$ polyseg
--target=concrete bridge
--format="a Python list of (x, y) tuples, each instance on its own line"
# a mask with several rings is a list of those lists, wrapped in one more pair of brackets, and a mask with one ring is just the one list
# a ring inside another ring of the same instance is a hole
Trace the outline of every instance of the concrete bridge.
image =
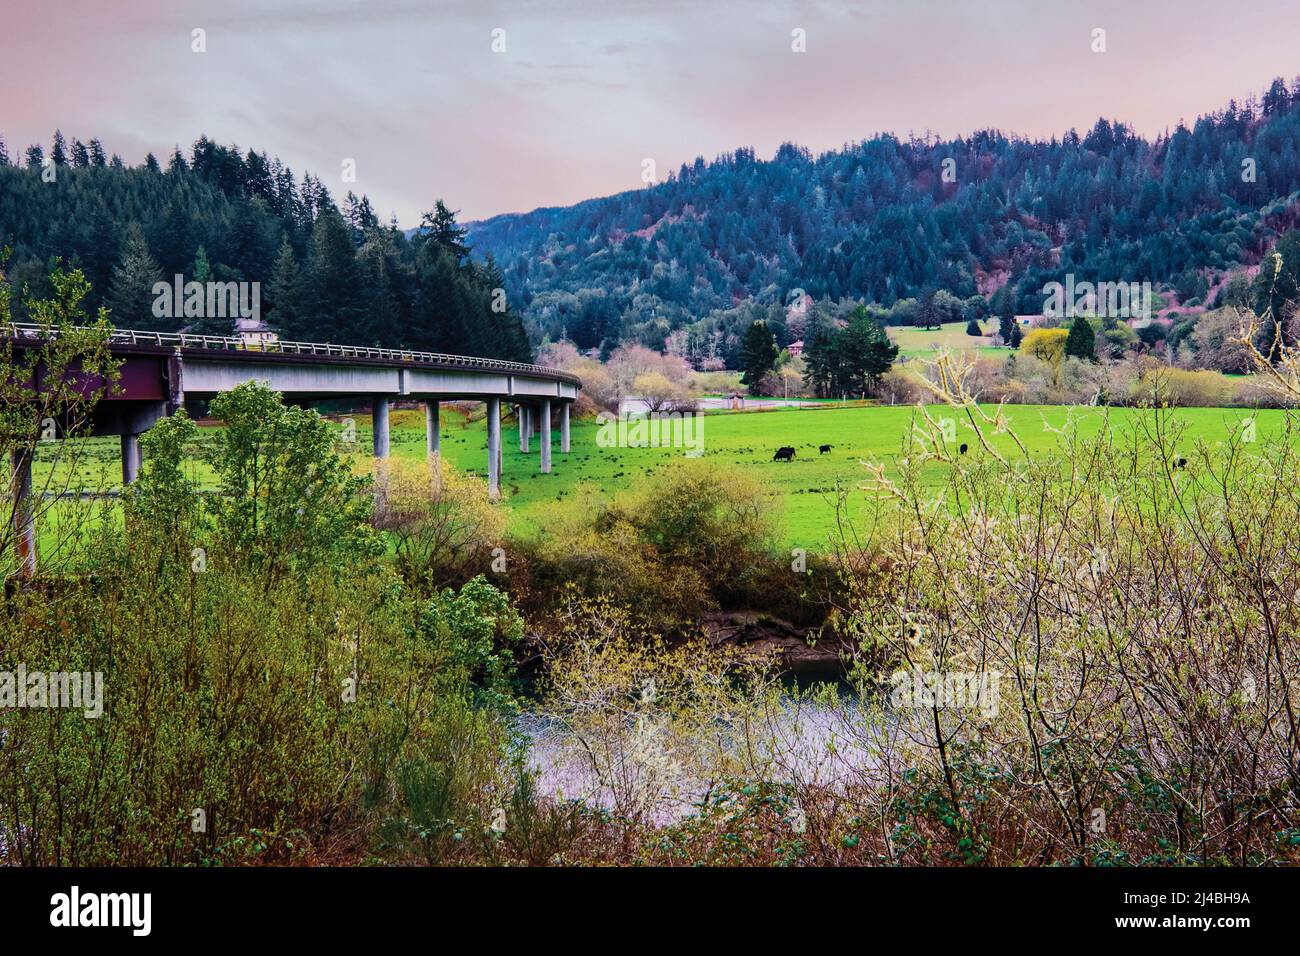
[[(240, 338), (126, 330), (112, 332), (110, 351), (121, 361), (119, 388), (95, 406), (92, 434), (121, 436), (123, 483), (135, 481), (140, 465), (139, 436), (161, 418), (183, 406), (187, 399), (210, 399), (247, 381), (260, 381), (299, 405), (334, 398), (367, 399), (373, 411), (373, 453), (380, 458), (389, 456), (389, 406), (394, 399), (421, 401), (426, 407), (426, 449), (432, 456), (440, 453), (439, 403), (454, 400), (477, 400), (487, 404), (487, 470), (490, 495), (499, 496), (501, 473), (501, 403), (516, 405), (521, 451), (528, 452), (532, 435), (539, 434), (541, 472), (551, 472), (553, 412), (559, 411), (561, 453), (570, 451), (570, 405), (578, 396), (582, 382), (575, 376), (549, 368), (517, 362), (417, 351), (284, 341), (252, 346)], [(48, 328), (17, 323), (0, 328), (18, 349), (39, 345)], [(15, 494), (30, 490), (31, 455), (15, 454)], [(29, 543), (34, 564), (34, 527), (24, 527), (19, 535)]]

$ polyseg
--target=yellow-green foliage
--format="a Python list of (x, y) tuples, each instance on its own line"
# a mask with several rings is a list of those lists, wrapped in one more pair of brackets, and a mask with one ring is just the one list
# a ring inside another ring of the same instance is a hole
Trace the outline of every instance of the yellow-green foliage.
[(397, 567), (408, 581), (431, 585), (461, 584), (475, 575), (489, 572), (492, 562), (492, 549), (502, 541), (508, 513), (491, 502), (483, 481), (465, 476), (443, 461), (439, 466), (428, 460), (394, 458), (369, 462), (375, 490), (375, 526), (393, 536)]
[[(1242, 423), (1221, 443), (1193, 442), (1170, 414), (1158, 411), (1135, 437), (1062, 428), (1054, 458), (953, 463), (943, 492), (953, 507), (931, 507), (935, 489), (921, 485), (918, 465), (886, 485), (882, 507), (894, 518), (872, 542), (878, 557), (854, 584), (851, 621), (862, 639), (865, 684), (883, 691), (892, 704), (898, 732), (883, 740), (882, 779), (894, 778), (892, 822), (877, 835), (895, 861), (1027, 863), (1114, 862), (1260, 862), (1295, 856), (1292, 839), (1300, 820), (1286, 797), (1294, 788), (1300, 661), (1300, 568), (1294, 541), (1300, 517), (1294, 418), (1283, 435), (1261, 441), (1252, 422)], [(889, 680), (895, 668), (910, 674), (983, 675), (997, 680), (980, 703), (891, 697)]]
[(1232, 380), (1215, 371), (1182, 369), (1161, 366), (1146, 371), (1131, 386), (1130, 397), (1135, 403), (1188, 407), (1222, 407), (1236, 400), (1237, 390)]
[(1065, 343), (1070, 330), (1063, 328), (1036, 328), (1026, 333), (1020, 345), (1020, 351), (1050, 364), (1058, 365), (1064, 355)]
[(769, 768), (759, 768), (760, 753), (746, 745), (748, 728), (758, 724), (775, 685), (773, 674), (762, 659), (743, 660), (733, 651), (711, 649), (700, 640), (672, 646), (641, 630), (626, 612), (603, 601), (578, 600), (566, 606), (562, 634), (548, 655), (548, 681), (544, 715), (563, 731), (556, 742), (585, 767), (581, 792), (569, 794), (609, 807), (622, 823), (633, 829), (661, 821), (662, 816), (691, 803), (729, 778), (766, 777)]
[(644, 486), (616, 499), (610, 511), (623, 514), (641, 530), (642, 536), (669, 560), (692, 563), (711, 580), (742, 574), (751, 562), (750, 555), (771, 546), (773, 531), (773, 500), (760, 481), (744, 469), (688, 459), (677, 461)]
[[(6, 745), (0, 752), (0, 798), (8, 859), (27, 864), (112, 865), (219, 861), (318, 851), (336, 829), (357, 823), (363, 786), (385, 790), (395, 756), (376, 751), (378, 741), (400, 741), (401, 750), (417, 750), (461, 692), (452, 671), (442, 669), (439, 650), (411, 627), (416, 611), (387, 573), (373, 570), (338, 580), (328, 573), (266, 587), (242, 566), (215, 552), (201, 574), (174, 565), (153, 552), (120, 545), (100, 552), (107, 559), (97, 580), (65, 582), (49, 594), (31, 593), (11, 599), (0, 627), (6, 662), (34, 670), (103, 672), (106, 713), (96, 720), (70, 710), (0, 710)], [(192, 830), (196, 809), (206, 818), (206, 833)]]
[(742, 592), (768, 561), (773, 532), (771, 500), (759, 482), (739, 468), (690, 460), (675, 462), (637, 488), (609, 499), (592, 486), (581, 486), (573, 500), (554, 510), (545, 530), (531, 549), (532, 588), (551, 595), (567, 585), (588, 596), (607, 596), (667, 634), (694, 628), (701, 613), (717, 606), (718, 598)]

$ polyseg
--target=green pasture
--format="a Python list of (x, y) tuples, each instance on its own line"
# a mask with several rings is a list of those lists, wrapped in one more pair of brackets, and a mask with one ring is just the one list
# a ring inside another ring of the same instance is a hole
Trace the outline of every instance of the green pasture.
[[(954, 351), (973, 351), (984, 354), (1005, 355), (1011, 354), (1009, 349), (993, 346), (991, 336), (974, 337), (966, 334), (966, 323), (945, 323), (937, 329), (925, 329), (908, 326), (891, 326), (886, 329), (888, 336), (900, 348), (900, 357), (932, 360), (943, 348)], [(988, 333), (996, 330), (997, 320), (989, 317), (980, 324)]]
[[(850, 488), (850, 507), (860, 511), (867, 496), (859, 487), (867, 478), (862, 460), (890, 463), (902, 453), (917, 410), (912, 407), (825, 407), (706, 415), (702, 459), (749, 469), (771, 487), (781, 518), (784, 540), (792, 547), (820, 547), (835, 527), (836, 486)], [(575, 423), (571, 455), (560, 455), (556, 430), (552, 475), (540, 474), (536, 441), (529, 456), (518, 452), (517, 432), (506, 431), (503, 491), (517, 531), (529, 533), (544, 523), (547, 510), (570, 495), (578, 481), (592, 482), (608, 493), (630, 488), (685, 454), (680, 448), (598, 448), (594, 422)], [(1083, 435), (1098, 432), (1106, 414), (1100, 409), (1069, 409), (1059, 406), (1008, 406), (1010, 424), (1032, 454), (1058, 453), (1061, 442), (1056, 432), (1073, 413)], [(1237, 409), (1181, 409), (1171, 415), (1186, 427), (1182, 435), (1188, 450), (1197, 440), (1222, 441), (1250, 412)], [(443, 447), (448, 460), (463, 470), (485, 475), (485, 434), (481, 423), (444, 425)], [(400, 455), (423, 455), (423, 424), (405, 419), (394, 431), (394, 451)], [(1261, 439), (1281, 426), (1282, 412), (1266, 410), (1257, 412), (1256, 432)], [(1112, 428), (1132, 429), (1135, 417), (1155, 413), (1131, 409), (1111, 409), (1109, 415)], [(796, 448), (794, 461), (773, 461), (773, 452), (784, 444)], [(973, 433), (958, 423), (955, 442), (973, 443)], [(1008, 436), (997, 436), (993, 444), (1009, 454), (1013, 446)], [(933, 418), (955, 417), (949, 409), (931, 407)], [(828, 454), (818, 453), (822, 443), (834, 446)], [(943, 466), (934, 466), (936, 482)]]
[[(849, 488), (851, 508), (860, 512), (866, 500), (864, 460), (891, 463), (902, 453), (917, 410), (911, 407), (822, 405), (812, 408), (735, 413), (723, 412), (705, 415), (702, 460), (741, 467), (760, 477), (771, 488), (784, 539), (791, 547), (820, 548), (835, 525), (836, 487)], [(548, 510), (571, 498), (579, 482), (591, 482), (608, 494), (631, 489), (685, 454), (681, 448), (599, 448), (595, 421), (574, 421), (571, 454), (559, 453), (559, 430), (554, 428), (553, 473), (541, 475), (537, 439), (528, 455), (520, 452), (513, 417), (504, 423), (503, 506), (511, 510), (511, 528), (526, 536), (545, 526)], [(1100, 430), (1105, 411), (1054, 406), (1007, 406), (1011, 425), (1033, 454), (1060, 453), (1058, 430), (1072, 414), (1084, 435)], [(457, 468), (486, 480), (486, 434), (484, 421), (444, 407), (442, 421), (444, 457)], [(1241, 409), (1179, 409), (1168, 414), (1185, 428), (1183, 443), (1189, 452), (1196, 441), (1223, 441), (1251, 412)], [(85, 487), (116, 488), (120, 477), (116, 439), (97, 439), (84, 443), (88, 451), (78, 465), (76, 478)], [(422, 457), (426, 451), (422, 410), (397, 410), (390, 416), (392, 454), (402, 457)], [(371, 441), (369, 416), (355, 415), (355, 448), (360, 463), (368, 458)], [(1138, 417), (1156, 414), (1150, 410), (1110, 409), (1111, 427), (1130, 430)], [(1255, 411), (1260, 439), (1282, 426), (1282, 411)], [(974, 444), (973, 434), (949, 409), (931, 406), (934, 418), (951, 417), (957, 422), (956, 441)], [(36, 485), (48, 477), (50, 448), (37, 460)], [(775, 449), (786, 444), (797, 449), (794, 461), (772, 461)], [(192, 476), (209, 487), (212, 479), (205, 465), (194, 462)], [(995, 445), (1009, 453), (1013, 447), (1007, 436), (995, 436)], [(818, 453), (822, 443), (834, 446), (828, 454)], [(936, 482), (943, 466), (933, 465)], [(213, 429), (205, 428), (204, 440), (210, 440)]]

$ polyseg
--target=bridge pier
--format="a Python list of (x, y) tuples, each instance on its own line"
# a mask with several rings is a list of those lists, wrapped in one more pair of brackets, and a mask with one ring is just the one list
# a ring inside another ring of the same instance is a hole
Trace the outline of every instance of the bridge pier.
[(138, 478), (141, 462), (141, 452), (138, 434), (126, 432), (120, 436), (123, 486), (134, 483)]
[(372, 400), (372, 415), (373, 453), (376, 458), (388, 458), (390, 451), (389, 420), (389, 399), (382, 396), (375, 396)]
[(434, 399), (425, 402), (426, 418), (426, 448), (428, 456), (440, 456), (440, 403)]
[(168, 360), (165, 376), (168, 393), (168, 407), (166, 411), (168, 415), (174, 414), (185, 406), (184, 379), (184, 365), (183, 354), (180, 346), (176, 346)]
[(523, 404), (516, 405), (516, 412), (519, 428), (519, 440), (520, 452), (527, 453), (530, 451), (530, 412), (529, 407)]
[(487, 402), (488, 462), (488, 477), (489, 495), (494, 499), (498, 498), (500, 493), (501, 457), (500, 411), (500, 398), (489, 398)]
[(551, 473), (552, 446), (551, 403), (549, 399), (543, 401), (540, 409), (541, 421), (541, 436), (540, 440), (541, 448), (541, 473)]
[(32, 497), (32, 460), (34, 453), (32, 449), (20, 448), (11, 451), (12, 486), (13, 494), (12, 521), (19, 572), (26, 577), (35, 576), (37, 564), (37, 546), (35, 530), (35, 512)]
[[(250, 381), (264, 383), (290, 402), (341, 399), (371, 403), (373, 455), (381, 461), (391, 455), (391, 399), (420, 396), (438, 397), (425, 403), (427, 452), (440, 457), (440, 401), (485, 401), (488, 407), (489, 485), (493, 497), (500, 497), (503, 469), (501, 402), (518, 406), (521, 450), (528, 452), (537, 429), (537, 415), (545, 414), (541, 470), (550, 473), (553, 460), (551, 415), (556, 401), (561, 402), (561, 450), (569, 452), (569, 403), (580, 395), (581, 382), (569, 373), (524, 363), (395, 349), (281, 341), (265, 349), (250, 349), (238, 338), (115, 328), (108, 345), (121, 364), (119, 389), (95, 406), (91, 434), (121, 438), (121, 472), (125, 486), (140, 479), (142, 463), (140, 436), (161, 418), (182, 408), (187, 397), (206, 401)], [(12, 457), (14, 508), (10, 531), (16, 538), (15, 550), (26, 573), (35, 570), (38, 544), (35, 524), (41, 508), (31, 500), (31, 449)], [(0, 340), (25, 353), (58, 333), (34, 324), (7, 323)]]
[[(144, 401), (132, 400), (103, 402), (96, 408), (92, 430), (94, 435), (119, 435), (120, 443), (121, 471), (123, 487), (132, 484), (138, 479), (142, 461), (140, 436), (162, 419), (175, 412), (179, 406), (173, 407), (169, 399)], [(179, 372), (173, 371), (173, 382), (178, 380)]]

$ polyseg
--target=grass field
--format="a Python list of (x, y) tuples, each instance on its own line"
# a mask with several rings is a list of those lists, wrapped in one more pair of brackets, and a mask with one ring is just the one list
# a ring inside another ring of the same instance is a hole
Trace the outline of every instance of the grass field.
[[(916, 411), (913, 407), (825, 408), (710, 414), (705, 421), (703, 460), (743, 466), (771, 485), (781, 512), (784, 540), (791, 546), (818, 548), (833, 528), (837, 481), (853, 489), (866, 478), (861, 459), (889, 462), (898, 456)], [(583, 422), (574, 424), (571, 455), (560, 455), (556, 430), (552, 475), (540, 474), (536, 441), (529, 456), (519, 453), (517, 433), (506, 429), (503, 490), (515, 530), (527, 534), (544, 522), (547, 509), (571, 494), (578, 482), (590, 481), (608, 493), (630, 488), (684, 454), (681, 449), (597, 447), (595, 423)], [(458, 469), (485, 476), (486, 450), (484, 425), (449, 417), (443, 428), (443, 453)], [(1057, 406), (1012, 406), (1008, 410), (1012, 425), (1033, 453), (1050, 453), (1057, 445), (1057, 436), (1044, 426), (1064, 426), (1069, 409)], [(1174, 413), (1186, 425), (1186, 441), (1224, 439), (1247, 413), (1233, 409), (1185, 409)], [(393, 416), (393, 446), (395, 455), (418, 456), (424, 453), (423, 420), (419, 412), (401, 412)], [(1100, 410), (1073, 410), (1084, 433), (1099, 431), (1104, 416)], [(1111, 427), (1131, 428), (1135, 417), (1152, 412), (1116, 408), (1110, 412)], [(1280, 425), (1282, 412), (1260, 411), (1257, 428), (1261, 438)], [(798, 451), (792, 462), (773, 462), (774, 448), (788, 444)], [(359, 441), (368, 447), (367, 423), (358, 419)], [(859, 509), (866, 495), (857, 490), (851, 498)], [(1010, 450), (1011, 440), (1001, 435), (996, 443)], [(820, 444), (833, 444), (830, 454), (818, 454)]]
[[(966, 323), (946, 323), (936, 330), (929, 330), (906, 326), (889, 326), (886, 330), (891, 340), (899, 346), (901, 357), (924, 359), (933, 358), (942, 348), (957, 351), (973, 351), (983, 354), (1010, 354), (1009, 349), (993, 346), (990, 336), (974, 337), (966, 334)], [(996, 320), (988, 319), (981, 326), (987, 330), (996, 328)]]
[[(825, 407), (706, 415), (703, 460), (742, 466), (769, 484), (780, 518), (783, 540), (791, 547), (821, 548), (834, 525), (837, 482), (851, 489), (852, 509), (861, 510), (867, 495), (856, 488), (867, 478), (860, 460), (891, 461), (898, 457), (916, 410), (909, 406)], [(558, 428), (554, 430), (553, 473), (540, 474), (537, 440), (528, 455), (520, 453), (513, 423), (504, 426), (503, 506), (511, 510), (511, 527), (517, 534), (530, 535), (544, 524), (548, 509), (572, 496), (579, 482), (592, 482), (608, 494), (631, 488), (685, 454), (680, 448), (599, 448), (595, 421), (581, 421), (573, 424), (571, 454), (560, 455)], [(1012, 426), (1034, 454), (1051, 454), (1059, 439), (1044, 426), (1061, 427), (1069, 414), (1075, 415), (1084, 434), (1100, 429), (1104, 412), (1094, 409), (1069, 409), (1058, 406), (1008, 406)], [(449, 407), (443, 413), (443, 451), (447, 460), (460, 470), (486, 478), (486, 438), (484, 420), (470, 421)], [(1181, 409), (1172, 414), (1186, 426), (1186, 442), (1223, 440), (1250, 412), (1237, 409)], [(423, 457), (425, 442), (422, 410), (400, 410), (391, 415), (392, 452), (398, 457)], [(92, 454), (78, 473), (88, 487), (114, 487), (119, 473), (116, 439), (97, 439), (90, 443)], [(1282, 411), (1257, 411), (1257, 430), (1261, 439), (1281, 426)], [(356, 415), (357, 456), (367, 458), (371, 440), (369, 418)], [(1136, 417), (1154, 413), (1131, 409), (1111, 409), (1112, 428), (1131, 429)], [(795, 460), (774, 463), (773, 451), (783, 444), (797, 448)], [(205, 466), (194, 465), (193, 476), (206, 484), (212, 479)], [(1011, 451), (1010, 438), (998, 436), (995, 443)], [(970, 441), (970, 432), (959, 427), (957, 441)], [(827, 455), (817, 453), (821, 443), (835, 446)], [(941, 418), (946, 412), (934, 407), (931, 414)]]

